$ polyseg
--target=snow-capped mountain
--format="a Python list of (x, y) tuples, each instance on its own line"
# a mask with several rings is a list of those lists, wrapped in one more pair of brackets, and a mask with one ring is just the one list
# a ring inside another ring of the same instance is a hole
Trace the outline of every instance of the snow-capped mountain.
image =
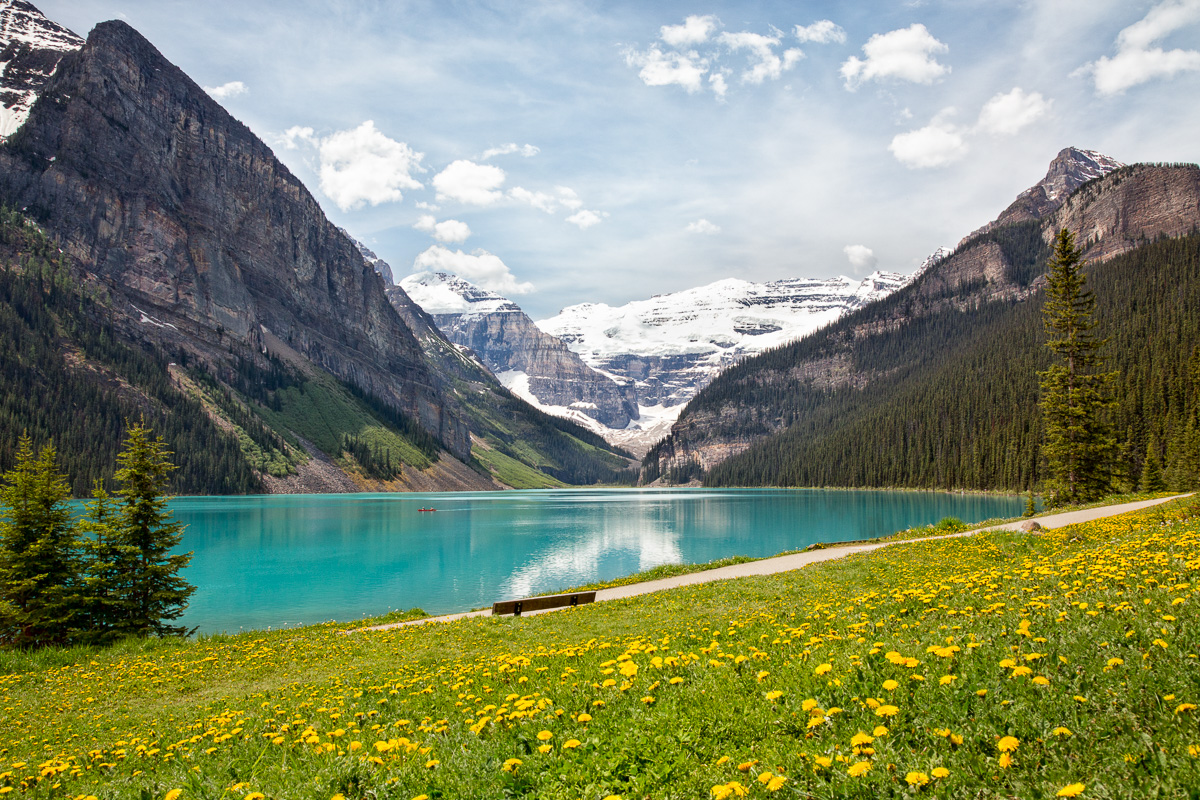
[(351, 234), (344, 228), (339, 227), (338, 230), (347, 236), (353, 242), (368, 264), (372, 266), (377, 273), (381, 275), (389, 286), (395, 283), (392, 270), (389, 263), (378, 256), (369, 248)]
[(911, 279), (896, 273), (875, 272), (859, 282), (845, 276), (831, 279), (786, 279), (763, 284), (730, 278), (709, 285), (632, 302), (618, 307), (589, 303), (564, 308), (557, 316), (536, 323), (542, 330), (562, 340), (591, 367), (636, 388), (641, 419), (631, 423), (628, 430), (605, 435), (608, 440), (640, 452), (666, 433), (687, 401), (721, 371), (745, 357), (799, 338), (870, 302), (890, 294)]
[(632, 391), (590, 368), (562, 342), (539, 329), (515, 303), (452, 274), (441, 272), (426, 272), (408, 276), (399, 283), (400, 288), (433, 319), (440, 331), (454, 344), (471, 349), (508, 389), (545, 412), (564, 417), (604, 434), (611, 429), (624, 429), (637, 415), (637, 400)]
[(47, 19), (35, 6), (23, 0), (0, 0), (0, 142), (10, 136), (24, 123), (40, 91), (54, 72), (65, 54), (79, 50), (85, 44), (83, 39), (64, 27)]

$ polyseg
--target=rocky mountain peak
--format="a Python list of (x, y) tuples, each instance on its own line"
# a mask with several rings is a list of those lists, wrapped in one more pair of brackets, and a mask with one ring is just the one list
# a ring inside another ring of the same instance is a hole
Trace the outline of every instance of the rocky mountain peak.
[(24, 123), (31, 108), (45, 84), (56, 71), (61, 60), (66, 54), (80, 50), (85, 40), (68, 29), (48, 19), (32, 4), (23, 0), (0, 0), (0, 141), (6, 139)]
[(357, 248), (365, 260), (384, 280), (389, 286), (395, 284), (394, 275), (390, 264), (381, 258), (363, 243), (352, 235), (344, 228), (340, 227), (337, 229), (347, 236)]
[(1037, 183), (1020, 193), (1014, 202), (993, 221), (971, 233), (960, 242), (960, 246), (972, 238), (1001, 226), (1042, 219), (1057, 210), (1076, 189), (1091, 180), (1102, 177), (1126, 165), (1100, 152), (1067, 146), (1050, 163), (1047, 174)]
[(427, 313), (433, 315), (457, 315), (468, 314), (477, 315), (495, 313), (523, 313), (519, 307), (509, 299), (471, 283), (452, 273), (438, 271), (416, 273), (403, 278), (398, 285)]

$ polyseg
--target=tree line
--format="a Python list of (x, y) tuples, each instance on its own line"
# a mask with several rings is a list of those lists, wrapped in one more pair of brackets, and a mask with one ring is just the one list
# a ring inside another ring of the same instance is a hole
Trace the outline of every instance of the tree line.
[(128, 636), (183, 635), (187, 629), (171, 622), (181, 616), (194, 589), (177, 573), (189, 563), (192, 554), (171, 554), (182, 538), (183, 525), (174, 520), (166, 504), (165, 490), (173, 467), (165, 443), (141, 423), (129, 427), (115, 472), (116, 489), (111, 495), (98, 480), (82, 517), (74, 518), (68, 501), (71, 493), (67, 477), (58, 469), (54, 445), (46, 444), (36, 454), (28, 433), (19, 437), (15, 467), (3, 474), (0, 489), (0, 645), (24, 648), (86, 644), (104, 645)]

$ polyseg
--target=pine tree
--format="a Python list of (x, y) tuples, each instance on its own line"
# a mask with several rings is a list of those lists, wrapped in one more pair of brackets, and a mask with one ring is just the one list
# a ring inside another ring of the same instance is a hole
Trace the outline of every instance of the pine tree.
[(1043, 318), (1048, 348), (1062, 359), (1041, 374), (1041, 411), (1045, 434), (1042, 451), (1047, 467), (1047, 487), (1057, 502), (1079, 502), (1097, 498), (1110, 490), (1115, 441), (1108, 428), (1104, 413), (1116, 404), (1109, 397), (1116, 374), (1096, 372), (1102, 360), (1098, 352), (1105, 342), (1095, 335), (1094, 295), (1085, 289), (1082, 253), (1075, 245), (1073, 235), (1063, 228), (1055, 239), (1045, 295)]
[(165, 491), (170, 473), (175, 467), (169, 460), (170, 454), (160, 436), (151, 440), (151, 432), (141, 423), (129, 429), (123, 450), (117, 459), (118, 508), (115, 526), (118, 555), (116, 567), (118, 581), (126, 595), (120, 602), (123, 617), (119, 621), (117, 632), (130, 635), (182, 635), (188, 632), (185, 627), (166, 624), (182, 615), (189, 597), (196, 590), (177, 574), (191, 561), (191, 553), (171, 555), (171, 550), (180, 543), (184, 525), (174, 520), (167, 506)]
[(31, 438), (25, 433), (19, 440), (14, 468), (3, 476), (4, 485), (0, 490), (0, 504), (3, 508), (3, 518), (0, 522), (0, 641), (22, 647), (64, 644), (70, 638), (78, 603), (78, 572), (77, 535), (67, 503), (70, 493), (68, 482), (56, 465), (56, 451), (52, 445), (43, 446), (35, 459)]
[(108, 644), (116, 638), (127, 607), (130, 587), (124, 583), (122, 565), (134, 563), (132, 548), (121, 546), (118, 540), (117, 514), (110, 496), (100, 480), (96, 480), (91, 501), (87, 503), (85, 516), (79, 521), (82, 557), (79, 639), (94, 644)]
[(1155, 493), (1166, 491), (1166, 487), (1161, 462), (1158, 455), (1158, 443), (1151, 439), (1144, 462), (1139, 485), (1140, 492)]

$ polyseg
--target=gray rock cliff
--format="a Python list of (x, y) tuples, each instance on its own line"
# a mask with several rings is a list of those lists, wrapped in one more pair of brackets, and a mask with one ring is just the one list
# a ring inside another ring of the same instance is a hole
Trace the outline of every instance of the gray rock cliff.
[(129, 331), (189, 349), (210, 360), (269, 351), (275, 342), (417, 419), (459, 457), (470, 453), (468, 427), (425, 360), (420, 344), (389, 303), (382, 278), (366, 262), (353, 242), (327, 219), (310, 193), (267, 147), (130, 26), (116, 20), (96, 26), (81, 51), (64, 56), (20, 130), (0, 148), (0, 196), (22, 208), (60, 241), (61, 245), (116, 291), (115, 305)]

